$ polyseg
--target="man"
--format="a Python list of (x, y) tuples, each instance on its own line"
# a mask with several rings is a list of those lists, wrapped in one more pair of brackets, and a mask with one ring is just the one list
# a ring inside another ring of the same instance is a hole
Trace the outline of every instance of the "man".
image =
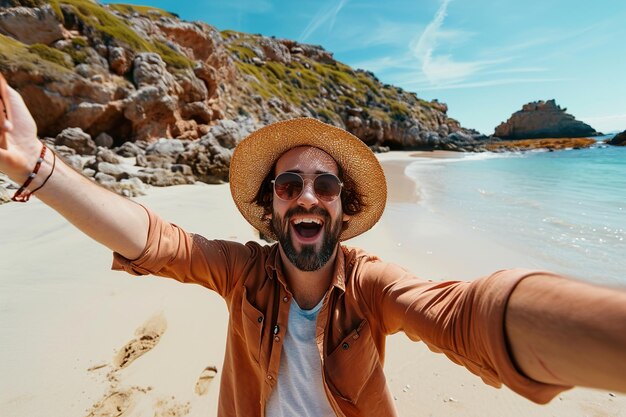
[(385, 178), (377, 159), (361, 141), (344, 130), (307, 118), (276, 123), (256, 131), (238, 145), (231, 162), (231, 192), (236, 205), (249, 223), (280, 243), (269, 246), (210, 240), (167, 223), (149, 210), (97, 186), (61, 162), (37, 140), (35, 124), (17, 93), (9, 89), (3, 103), (12, 110), (0, 124), (0, 169), (18, 183), (30, 182), (16, 196), (26, 201), (32, 191), (81, 230), (114, 251), (114, 267), (135, 274), (153, 274), (200, 284), (219, 293), (226, 301), (230, 315), (219, 407), (219, 416), (263, 415), (274, 416), (379, 416), (396, 415), (383, 372), (386, 335), (400, 331), (442, 353), (496, 387), (504, 384), (533, 401), (544, 403), (571, 386), (580, 385), (626, 392), (626, 293), (571, 281), (552, 274), (517, 270), (499, 272), (472, 282), (426, 282), (359, 249), (350, 249), (338, 243), (369, 230), (382, 215), (386, 196)]

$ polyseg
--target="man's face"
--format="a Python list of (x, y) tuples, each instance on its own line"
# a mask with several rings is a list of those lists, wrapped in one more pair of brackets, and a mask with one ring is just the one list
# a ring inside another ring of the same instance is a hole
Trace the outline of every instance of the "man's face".
[[(318, 198), (313, 189), (312, 181), (306, 180), (304, 189), (298, 198), (288, 201), (282, 200), (273, 194), (273, 210), (271, 226), (278, 239), (283, 252), (292, 264), (302, 271), (314, 271), (325, 265), (331, 258), (335, 252), (344, 221), (348, 220), (348, 216), (343, 214), (340, 197), (329, 203)], [(320, 149), (311, 147), (298, 147), (291, 150), (282, 155), (276, 164), (276, 176), (284, 172), (295, 172), (301, 174), (310, 174), (331, 173), (338, 176), (338, 166), (332, 157)]]

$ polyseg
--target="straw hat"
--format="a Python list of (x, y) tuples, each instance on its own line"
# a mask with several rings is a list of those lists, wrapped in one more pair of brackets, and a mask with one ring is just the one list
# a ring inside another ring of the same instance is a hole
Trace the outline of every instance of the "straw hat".
[(272, 124), (255, 131), (238, 144), (231, 159), (230, 170), (230, 186), (232, 197), (240, 212), (249, 223), (267, 236), (275, 237), (269, 226), (269, 222), (265, 219), (263, 207), (257, 205), (254, 201), (264, 179), (279, 157), (290, 149), (301, 146), (311, 146), (321, 149), (333, 157), (344, 173), (354, 180), (357, 193), (361, 195), (364, 203), (362, 211), (352, 216), (340, 236), (340, 240), (347, 240), (368, 230), (378, 221), (384, 210), (387, 193), (386, 180), (381, 166), (371, 150), (358, 138), (342, 129), (311, 118), (297, 118)]

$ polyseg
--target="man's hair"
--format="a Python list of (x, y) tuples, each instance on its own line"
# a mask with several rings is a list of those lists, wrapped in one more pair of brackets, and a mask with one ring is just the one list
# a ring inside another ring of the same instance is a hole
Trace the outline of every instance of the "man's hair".
[[(355, 181), (343, 171), (342, 167), (338, 165), (338, 177), (343, 183), (342, 191), (340, 195), (343, 213), (351, 216), (361, 212), (365, 206), (362, 195), (357, 192)], [(276, 161), (262, 182), (253, 202), (264, 209), (265, 216), (272, 214), (272, 210), (273, 188), (272, 181), (275, 177)]]

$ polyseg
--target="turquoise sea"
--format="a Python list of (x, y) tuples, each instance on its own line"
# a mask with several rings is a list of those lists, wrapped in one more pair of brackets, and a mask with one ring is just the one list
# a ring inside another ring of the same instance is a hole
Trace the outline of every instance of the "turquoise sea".
[(442, 214), (458, 227), (471, 229), (473, 233), (483, 234), (500, 245), (536, 259), (536, 264), (544, 268), (599, 283), (626, 285), (626, 147), (608, 147), (600, 142), (607, 137), (597, 137), (598, 143), (590, 149), (549, 152), (462, 154), (458, 158), (421, 160), (406, 167), (406, 174), (417, 181), (421, 195), (421, 202), (434, 212)]

